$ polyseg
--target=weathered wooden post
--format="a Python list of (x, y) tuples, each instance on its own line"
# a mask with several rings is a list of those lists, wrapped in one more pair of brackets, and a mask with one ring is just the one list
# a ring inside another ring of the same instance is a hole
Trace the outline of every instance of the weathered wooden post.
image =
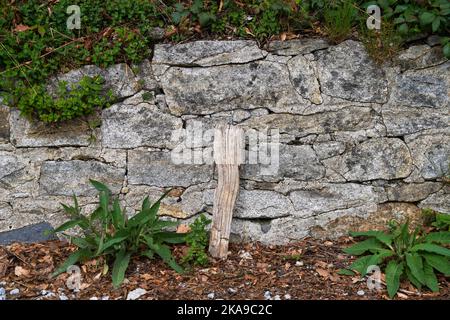
[(239, 188), (239, 165), (243, 163), (245, 159), (244, 144), (245, 144), (243, 131), (241, 128), (229, 125), (221, 125), (216, 128), (214, 138), (214, 159), (217, 165), (218, 171), (218, 184), (214, 194), (213, 217), (210, 239), (209, 251), (212, 256), (216, 258), (226, 259), (227, 257), (233, 211), (238, 194)]

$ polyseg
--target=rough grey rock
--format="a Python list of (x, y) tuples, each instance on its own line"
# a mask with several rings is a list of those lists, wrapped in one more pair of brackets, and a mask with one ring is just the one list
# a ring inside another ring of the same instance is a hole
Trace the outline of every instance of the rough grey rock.
[(0, 152), (0, 186), (8, 188), (15, 186), (19, 179), (19, 177), (23, 176), (25, 173), (26, 164), (25, 161), (12, 152)]
[(156, 79), (153, 74), (153, 71), (151, 63), (147, 58), (137, 65), (133, 65), (132, 67), (134, 71), (135, 69), (136, 75), (138, 79), (139, 88), (141, 89), (150, 90), (155, 90), (159, 88), (159, 85)]
[(10, 110), (7, 106), (1, 105), (2, 101), (0, 99), (0, 143), (2, 143), (9, 142), (10, 134), (10, 129), (9, 118)]
[(442, 184), (433, 182), (427, 182), (423, 183), (410, 183), (406, 184), (402, 183), (396, 183), (385, 186), (386, 191), (387, 195), (389, 201), (406, 202), (416, 202), (422, 200), (426, 198), (431, 194), (436, 192), (442, 188)]
[(444, 57), (443, 52), (441, 47), (431, 47), (427, 45), (419, 45), (415, 46), (412, 46), (407, 49), (399, 54), (396, 60), (400, 65), (402, 70), (416, 69), (427, 68), (445, 62), (447, 59)]
[(392, 89), (390, 104), (397, 106), (419, 107), (436, 108), (450, 107), (450, 101), (448, 85), (447, 81), (441, 76), (418, 74), (417, 72), (410, 74), (401, 74), (396, 77), (395, 87)]
[(280, 114), (270, 114), (259, 117), (253, 117), (240, 125), (245, 128), (252, 128), (257, 130), (278, 129), (281, 134), (288, 134), (297, 137), (302, 137), (313, 134), (323, 134), (337, 132), (364, 130), (373, 130), (377, 123), (377, 116), (373, 109), (366, 107), (351, 106), (334, 111), (301, 116), (302, 115)]
[(316, 180), (323, 177), (325, 174), (325, 167), (320, 162), (311, 146), (305, 145), (283, 145), (280, 146), (279, 153), (279, 164), (273, 163), (267, 165), (261, 164), (246, 164), (242, 166), (241, 175), (243, 179), (247, 179), (269, 181), (277, 181), (283, 178), (293, 178), (299, 180)]
[(391, 105), (387, 105), (383, 107), (382, 116), (389, 136), (402, 136), (417, 133), (424, 130), (446, 128), (450, 122), (450, 113), (445, 110), (437, 110), (435, 109), (405, 106), (396, 107)]
[(109, 186), (113, 193), (119, 193), (125, 177), (125, 168), (119, 168), (96, 161), (86, 161), (74, 160), (72, 161), (48, 161), (44, 162), (41, 168), (41, 173), (39, 181), (41, 195), (57, 195), (70, 196), (74, 194), (78, 196), (95, 196), (96, 192), (88, 180), (93, 179), (101, 182)]
[(313, 144), (313, 148), (316, 153), (317, 157), (322, 160), (342, 154), (346, 149), (345, 143), (338, 141), (330, 141), (328, 142), (320, 142)]
[(231, 229), (232, 240), (241, 241), (259, 241), (266, 244), (285, 244), (308, 236), (309, 230), (314, 224), (313, 220), (309, 219), (301, 219), (293, 217), (283, 217), (285, 218), (273, 219), (264, 219), (261, 221), (255, 220), (233, 219)]
[(31, 225), (18, 229), (4, 232), (0, 232), (0, 245), (8, 245), (15, 242), (29, 243), (40, 242), (49, 240), (53, 240), (57, 239), (55, 235), (50, 233), (48, 236), (45, 232), (53, 230), (53, 227), (47, 222), (44, 222), (32, 225)]
[(127, 149), (145, 146), (146, 147), (167, 148), (171, 148), (171, 138), (173, 130), (182, 129), (182, 121), (178, 118), (162, 112), (154, 105), (143, 102), (136, 105), (122, 104), (116, 104), (103, 111), (102, 116), (102, 145), (109, 148), (120, 148)]
[(406, 136), (405, 140), (411, 152), (411, 153), (415, 167), (418, 169), (420, 176), (427, 180), (439, 178), (449, 174), (450, 158), (450, 134), (449, 130), (442, 129), (444, 130), (432, 130), (410, 136)]
[(92, 134), (87, 121), (79, 120), (74, 120), (62, 125), (49, 126), (48, 124), (37, 122), (30, 122), (26, 119), (20, 116), (20, 111), (13, 109), (10, 116), (11, 143), (17, 147), (52, 147), (75, 146), (88, 146)]
[(162, 187), (175, 186), (187, 187), (191, 185), (207, 182), (212, 179), (212, 166), (208, 165), (200, 165), (174, 164), (171, 158), (171, 154), (168, 152), (157, 151), (151, 152), (147, 152), (139, 150), (133, 150), (129, 152), (128, 167), (128, 180), (130, 185), (139, 184)]
[(8, 220), (12, 214), (12, 208), (10, 204), (6, 203), (0, 203), (0, 220)]
[(449, 186), (445, 186), (438, 192), (432, 194), (428, 197), (422, 201), (420, 202), (419, 206), (422, 208), (430, 208), (439, 212), (450, 214), (450, 188)]
[(307, 38), (303, 39), (298, 39), (286, 41), (271, 41), (268, 46), (268, 51), (274, 53), (272, 54), (290, 56), (297, 55), (301, 55), (328, 48), (329, 46), (328, 42), (323, 39), (312, 39)]
[(198, 41), (178, 44), (174, 45), (166, 44), (156, 44), (154, 51), (152, 63), (154, 72), (157, 77), (160, 76), (167, 70), (168, 66), (213, 66), (229, 64), (240, 64), (262, 59), (268, 54), (259, 49), (255, 41), (247, 41), (243, 40), (233, 41), (206, 41)]
[(288, 67), (290, 79), (294, 87), (301, 96), (306, 99), (310, 101), (314, 104), (321, 104), (323, 101), (321, 95), (320, 86), (315, 73), (314, 67), (311, 62), (304, 57), (299, 55), (294, 57), (288, 61)]
[(343, 176), (347, 181), (366, 181), (378, 179), (387, 179), (385, 180), (404, 178), (408, 177), (412, 170), (413, 162), (408, 148), (402, 140), (394, 138), (374, 138), (356, 145), (343, 155), (323, 160), (324, 165)]
[(324, 184), (314, 185), (307, 189), (294, 191), (290, 192), (289, 196), (294, 206), (294, 215), (297, 217), (306, 218), (316, 216), (321, 214), (335, 211), (348, 212), (366, 210), (373, 211), (377, 203), (387, 200), (383, 193), (383, 189), (354, 183), (348, 183), (344, 184)]
[[(206, 68), (192, 68), (170, 67), (161, 79), (162, 87), (166, 95), (166, 101), (172, 114), (177, 115), (195, 114), (194, 115), (206, 114), (237, 109), (247, 109), (266, 108), (276, 112), (285, 112), (302, 113), (310, 103), (299, 95), (293, 87), (290, 81), (286, 65), (261, 61), (245, 64), (217, 66)], [(186, 86), (189, 86), (189, 90), (185, 90)]]
[(109, 89), (111, 89), (114, 95), (118, 98), (122, 98), (134, 95), (136, 93), (140, 90), (141, 86), (139, 83), (139, 79), (135, 76), (131, 68), (127, 64), (122, 63), (111, 66), (104, 70), (102, 74), (105, 80), (105, 86)]
[(267, 190), (241, 190), (237, 199), (234, 216), (239, 218), (254, 219), (277, 218), (289, 216), (293, 210), (292, 204), (288, 198), (276, 192)]
[(323, 93), (330, 96), (344, 99), (356, 102), (365, 102), (384, 103), (387, 99), (387, 82), (385, 72), (374, 63), (369, 57), (362, 44), (351, 40), (348, 40), (325, 51), (321, 51), (317, 53), (318, 69), (319, 80)]

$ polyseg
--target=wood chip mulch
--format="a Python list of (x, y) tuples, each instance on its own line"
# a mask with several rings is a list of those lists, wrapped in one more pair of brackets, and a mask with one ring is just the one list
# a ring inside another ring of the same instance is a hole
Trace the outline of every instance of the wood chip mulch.
[[(152, 260), (137, 258), (132, 261), (126, 275), (125, 283), (118, 289), (112, 288), (110, 272), (103, 276), (104, 264), (99, 260), (90, 261), (81, 265), (82, 275), (81, 290), (74, 292), (67, 288), (66, 283), (69, 274), (62, 274), (55, 278), (49, 278), (51, 274), (76, 247), (60, 241), (31, 244), (13, 244), (9, 246), (0, 247), (0, 286), (6, 290), (7, 299), (60, 299), (60, 295), (73, 299), (125, 299), (130, 291), (139, 288), (147, 290), (139, 299), (226, 299), (290, 299), (331, 299), (335, 300), (352, 299), (388, 299), (385, 286), (379, 291), (367, 289), (367, 279), (363, 278), (337, 275), (338, 270), (349, 265), (354, 258), (342, 253), (342, 248), (354, 243), (352, 238), (346, 237), (338, 240), (330, 241), (307, 239), (298, 243), (282, 246), (265, 246), (259, 243), (235, 244), (230, 245), (230, 255), (227, 261), (219, 261), (212, 259), (210, 265), (204, 268), (196, 267), (181, 275), (173, 271), (158, 259)], [(403, 282), (396, 299), (441, 299), (450, 300), (450, 282), (443, 276), (439, 274), (440, 293), (433, 293), (425, 289), (420, 292), (406, 281)], [(179, 246), (174, 249), (174, 255), (179, 258), (184, 250), (184, 246)], [(20, 289), (17, 295), (9, 295), (12, 289)]]

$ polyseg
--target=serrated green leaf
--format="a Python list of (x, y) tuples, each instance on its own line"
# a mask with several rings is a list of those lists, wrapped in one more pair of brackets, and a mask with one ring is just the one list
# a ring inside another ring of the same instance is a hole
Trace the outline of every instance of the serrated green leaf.
[(95, 187), (94, 188), (100, 192), (102, 192), (111, 193), (110, 189), (107, 186), (100, 182), (92, 179), (90, 179), (91, 184)]
[(399, 263), (395, 260), (391, 260), (387, 265), (385, 275), (386, 273), (386, 281), (388, 294), (390, 298), (393, 298), (397, 292), (399, 288), (400, 282), (400, 276), (402, 275), (404, 266), (403, 262)]
[(390, 246), (392, 242), (392, 236), (381, 231), (377, 231), (371, 230), (370, 231), (354, 232), (350, 232), (350, 235), (353, 237), (365, 236), (366, 237), (373, 237), (380, 241), (388, 246)]
[(450, 250), (441, 246), (435, 244), (427, 243), (423, 243), (415, 245), (411, 249), (411, 251), (424, 251), (428, 252), (435, 253), (448, 257), (450, 257)]
[(354, 276), (355, 274), (352, 270), (346, 269), (341, 269), (336, 273), (340, 275), (350, 276)]
[(439, 287), (437, 279), (433, 269), (425, 260), (424, 265), (424, 267), (425, 283), (428, 288), (434, 292), (438, 292), (439, 291)]
[(450, 244), (450, 232), (448, 231), (443, 231), (439, 232), (432, 232), (425, 236), (424, 240), (427, 242), (433, 242), (443, 244)]
[(54, 277), (64, 272), (66, 272), (68, 267), (75, 264), (81, 260), (86, 257), (90, 257), (90, 251), (86, 249), (80, 249), (68, 256), (63, 264), (54, 271), (51, 276)]
[(422, 286), (421, 282), (416, 279), (409, 268), (410, 267), (406, 267), (405, 270), (408, 280), (417, 288), (420, 290)]
[(125, 273), (128, 267), (131, 255), (132, 254), (128, 252), (127, 253), (125, 249), (121, 249), (116, 256), (116, 258), (114, 262), (112, 273), (112, 277), (113, 285), (115, 288), (119, 287), (120, 285), (123, 281), (125, 277)]
[(113, 206), (112, 215), (114, 227), (118, 230), (124, 227), (125, 225), (125, 219), (121, 209), (120, 206), (118, 199), (116, 198), (113, 203)]
[(154, 234), (154, 238), (159, 242), (165, 242), (173, 244), (178, 244), (186, 242), (186, 234), (171, 232), (166, 231), (162, 231)]
[(75, 227), (78, 226), (83, 223), (83, 219), (74, 219), (76, 220), (71, 220), (64, 223), (55, 229), (54, 228), (53, 233), (57, 233), (62, 232)]
[(393, 252), (388, 250), (384, 250), (383, 252), (374, 254), (372, 255), (367, 255), (356, 260), (348, 267), (348, 269), (357, 271), (361, 276), (362, 276), (366, 275), (369, 268), (371, 266), (380, 264), (385, 258), (393, 255)]
[(371, 249), (384, 249), (383, 245), (380, 241), (375, 238), (370, 238), (355, 244), (343, 250), (346, 253), (352, 255), (360, 255), (370, 250)]
[(425, 284), (425, 277), (423, 269), (423, 262), (421, 256), (416, 253), (408, 253), (404, 256), (406, 256), (406, 262), (408, 267), (415, 279), (417, 279), (420, 283)]
[(442, 273), (446, 276), (450, 276), (450, 259), (442, 256), (440, 255), (429, 253), (423, 253), (422, 255), (425, 259), (426, 262), (435, 269)]

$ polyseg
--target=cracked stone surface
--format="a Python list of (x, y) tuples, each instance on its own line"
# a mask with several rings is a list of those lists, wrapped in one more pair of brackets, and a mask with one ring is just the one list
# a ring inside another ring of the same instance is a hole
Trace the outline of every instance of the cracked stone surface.
[(161, 78), (162, 87), (166, 95), (166, 101), (172, 114), (176, 115), (195, 114), (209, 114), (219, 111), (225, 111), (237, 109), (247, 109), (266, 108), (276, 112), (288, 112), (301, 113), (309, 103), (298, 94), (291, 84), (286, 66), (281, 64), (262, 61), (246, 64), (217, 66), (206, 68), (193, 68), (171, 67)]
[(274, 54), (278, 55), (295, 56), (310, 53), (319, 50), (325, 49), (329, 47), (329, 45), (327, 41), (323, 39), (309, 39), (297, 39), (289, 41), (272, 41), (269, 43), (268, 50)]
[(413, 161), (408, 148), (402, 140), (393, 138), (378, 138), (368, 140), (356, 145), (350, 150), (341, 156), (331, 158), (323, 161), (326, 166), (339, 173), (348, 181), (366, 181), (378, 179), (384, 179), (386, 180), (404, 178), (408, 177), (412, 170)]
[(351, 40), (349, 40), (330, 48), (326, 51), (317, 52), (319, 80), (321, 84), (323, 93), (330, 96), (357, 102), (367, 102), (384, 103), (387, 99), (387, 82), (384, 71), (371, 61), (362, 44)]
[(10, 116), (11, 143), (17, 147), (53, 147), (76, 146), (81, 147), (89, 145), (89, 140), (91, 136), (91, 131), (87, 121), (79, 120), (75, 120), (63, 125), (50, 126), (47, 124), (39, 122), (31, 122), (20, 116), (20, 111), (13, 109)]
[(102, 140), (103, 146), (110, 148), (118, 148), (127, 149), (139, 147), (144, 147), (167, 148), (171, 147), (171, 138), (173, 130), (182, 129), (182, 123), (181, 119), (160, 111), (155, 105), (144, 101), (136, 105), (128, 104), (116, 104), (103, 111), (102, 116)]
[[(198, 41), (179, 44), (156, 44), (152, 57), (136, 65), (117, 64), (105, 69), (89, 65), (49, 79), (48, 87), (51, 93), (57, 81), (78, 82), (84, 75), (105, 77), (105, 86), (117, 96), (112, 106), (84, 119), (57, 126), (48, 126), (21, 118), (18, 110), (0, 105), (0, 232), (46, 221), (55, 226), (67, 220), (59, 203), (72, 204), (71, 194), (77, 194), (82, 213), (93, 211), (98, 201), (88, 179), (100, 180), (111, 187), (129, 216), (135, 215), (146, 195), (155, 201), (168, 187), (173, 189), (161, 204), (159, 215), (188, 224), (202, 213), (211, 216), (218, 172), (211, 160), (213, 143), (211, 132), (204, 131), (225, 123), (236, 124), (248, 132), (280, 130), (279, 163), (263, 163), (271, 154), (258, 154), (259, 164), (244, 163), (240, 168), (241, 186), (232, 223), (232, 240), (261, 241), (268, 244), (286, 243), (309, 236), (331, 238), (356, 230), (382, 228), (391, 219), (420, 219), (422, 207), (450, 213), (449, 188), (442, 181), (449, 175), (450, 157), (450, 63), (443, 57), (439, 46), (415, 45), (403, 50), (390, 66), (378, 66), (371, 62), (361, 43), (350, 40), (333, 46), (322, 39), (297, 39), (289, 41), (273, 41), (261, 49), (255, 41)], [(246, 158), (255, 148), (247, 145)], [(275, 145), (271, 142), (267, 145), (276, 153)]]
[(87, 161), (73, 160), (71, 161), (48, 161), (44, 162), (41, 169), (41, 173), (39, 181), (40, 187), (40, 193), (43, 195), (58, 195), (69, 196), (74, 194), (78, 196), (88, 196), (96, 192), (89, 182), (90, 179), (101, 181), (109, 186), (112, 192), (117, 193), (121, 190), (125, 168), (118, 168), (96, 161)]
[(128, 174), (129, 184), (145, 185), (162, 187), (177, 186), (187, 187), (193, 185), (210, 181), (213, 173), (211, 165), (204, 165), (174, 164), (171, 159), (171, 155), (169, 152), (159, 151), (151, 152), (140, 150), (131, 150), (128, 155)]

